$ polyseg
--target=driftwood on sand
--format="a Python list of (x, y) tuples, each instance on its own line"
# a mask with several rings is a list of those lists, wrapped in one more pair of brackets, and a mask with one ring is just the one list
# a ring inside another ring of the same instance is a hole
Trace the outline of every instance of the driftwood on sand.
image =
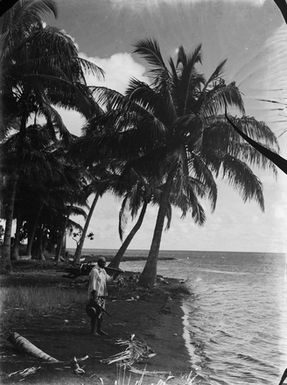
[[(87, 355), (81, 358), (72, 357), (74, 359), (67, 361), (61, 361), (51, 356), (44, 352), (32, 343), (27, 339), (16, 332), (11, 332), (7, 340), (20, 352), (28, 354), (34, 357), (43, 361), (43, 364), (69, 364), (75, 374), (82, 374), (86, 372), (80, 367), (79, 363), (89, 358), (89, 356)], [(37, 367), (27, 368), (26, 369), (11, 373), (9, 376), (16, 375), (20, 375), (21, 377), (25, 377), (28, 375), (33, 374), (41, 368), (41, 366)]]
[(17, 332), (13, 332), (9, 334), (8, 340), (18, 351), (29, 354), (37, 358), (47, 362), (52, 362), (56, 363), (60, 361), (59, 360), (47, 354), (40, 349), (18, 333)]

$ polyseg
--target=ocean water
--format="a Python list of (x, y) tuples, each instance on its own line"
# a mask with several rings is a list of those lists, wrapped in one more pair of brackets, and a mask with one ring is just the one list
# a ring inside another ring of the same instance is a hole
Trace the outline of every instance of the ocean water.
[[(190, 365), (199, 375), (195, 381), (205, 378), (207, 383), (212, 384), (232, 385), (243, 384), (266, 384), (271, 385), (278, 384), (281, 376), (287, 365), (287, 257), (283, 254), (186, 251), (162, 251), (160, 255), (177, 258), (170, 261), (159, 261), (157, 273), (170, 277), (180, 278), (186, 280), (193, 294), (190, 298), (186, 299), (183, 303), (186, 346), (190, 355)], [(125, 270), (141, 271), (144, 261), (130, 261), (122, 263), (121, 267)], [(138, 256), (146, 255), (147, 251), (129, 251), (128, 255)], [(112, 251), (98, 251), (96, 253), (111, 255)]]

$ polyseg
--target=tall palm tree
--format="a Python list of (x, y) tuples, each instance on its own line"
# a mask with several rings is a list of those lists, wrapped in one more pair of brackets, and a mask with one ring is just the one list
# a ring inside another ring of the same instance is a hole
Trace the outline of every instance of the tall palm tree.
[[(131, 85), (128, 95), (138, 102), (147, 101), (147, 94), (153, 95), (155, 102), (150, 105), (157, 110), (157, 104), (164, 103), (166, 111), (169, 105), (172, 111), (171, 118), (164, 127), (169, 128), (170, 141), (176, 142), (169, 147), (169, 156), (174, 156), (174, 161), (167, 172), (166, 183), (166, 189), (162, 195), (162, 205), (160, 206), (150, 251), (146, 265), (141, 275), (140, 282), (145, 286), (153, 285), (156, 277), (156, 265), (160, 243), (165, 205), (173, 183), (179, 183), (188, 194), (189, 190), (186, 184), (191, 176), (201, 179), (209, 190), (214, 209), (216, 201), (214, 176), (222, 176), (241, 193), (243, 200), (252, 199), (257, 200), (261, 208), (264, 209), (264, 203), (261, 183), (248, 166), (254, 164), (265, 167), (267, 162), (250, 147), (241, 142), (239, 137), (231, 134), (223, 123), (222, 108), (224, 103), (237, 108), (244, 113), (243, 102), (239, 91), (234, 83), (226, 84), (222, 77), (222, 73), (225, 61), (219, 64), (207, 80), (196, 70), (196, 64), (201, 62), (201, 46), (197, 47), (192, 55), (187, 55), (182, 47), (179, 48), (176, 65), (171, 58), (169, 70), (162, 59), (158, 45), (151, 41), (141, 41), (136, 46), (136, 52), (145, 57), (152, 65), (153, 83), (151, 87), (135, 82)], [(260, 124), (251, 118), (242, 118), (242, 123), (246, 130), (252, 131), (258, 138), (276, 146), (276, 139), (272, 132), (264, 124)], [(160, 107), (156, 116), (162, 120), (162, 111)]]
[[(105, 117), (106, 131), (90, 140), (90, 151), (86, 152), (87, 157), (96, 147), (100, 155), (109, 158), (127, 159), (137, 169), (149, 166), (149, 173), (157, 173), (164, 182), (153, 236), (147, 262), (140, 278), (140, 285), (151, 286), (156, 280), (157, 262), (164, 222), (173, 186), (186, 200), (186, 210), (194, 211), (195, 203), (202, 194), (203, 188), (214, 210), (217, 198), (216, 178), (221, 177), (226, 179), (232, 186), (238, 190), (244, 200), (255, 199), (263, 210), (264, 202), (261, 182), (252, 171), (250, 166), (269, 167), (274, 170), (273, 165), (240, 138), (230, 127), (224, 116), (224, 103), (244, 113), (244, 107), (241, 95), (234, 82), (227, 84), (222, 77), (225, 61), (221, 62), (207, 80), (197, 69), (201, 61), (201, 46), (197, 47), (192, 54), (187, 55), (183, 47), (179, 48), (176, 62), (170, 57), (168, 64), (163, 60), (158, 43), (149, 39), (138, 42), (135, 47), (135, 52), (142, 56), (150, 66), (150, 85), (132, 78), (125, 96), (108, 89), (96, 87), (94, 91), (101, 103), (108, 103), (111, 108)], [(276, 137), (265, 124), (245, 116), (239, 120), (244, 133), (252, 133), (253, 137), (267, 144), (270, 148), (277, 149)], [(198, 179), (201, 184), (194, 184)]]
[[(89, 70), (98, 74), (103, 73), (98, 67), (79, 57), (77, 47), (73, 40), (62, 31), (44, 24), (41, 19), (41, 15), (45, 13), (53, 13), (56, 17), (57, 11), (55, 2), (51, 0), (38, 0), (32, 1), (25, 0), (18, 3), (4, 15), (1, 26), (1, 39), (2, 47), (0, 59), (1, 73), (1, 102), (3, 112), (1, 130), (2, 139), (11, 129), (17, 125), (24, 141), (28, 119), (33, 113), (35, 117), (40, 114), (45, 116), (48, 128), (53, 132), (54, 121), (58, 123), (59, 134), (64, 136), (68, 134), (61, 124), (61, 120), (53, 105), (57, 105), (68, 108), (74, 108), (87, 115), (91, 114), (95, 107), (85, 82), (84, 71)], [(22, 156), (20, 144), (18, 158), (18, 164), (10, 177), (11, 193), (8, 207), (2, 256), (2, 265), (8, 272), (11, 268), (10, 257), (11, 233), (14, 204)]]

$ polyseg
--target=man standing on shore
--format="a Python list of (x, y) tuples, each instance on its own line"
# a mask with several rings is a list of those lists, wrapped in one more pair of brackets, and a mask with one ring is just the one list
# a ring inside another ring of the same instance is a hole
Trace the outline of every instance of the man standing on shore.
[(89, 275), (88, 298), (88, 302), (86, 308), (87, 313), (91, 320), (91, 332), (93, 335), (108, 336), (101, 328), (103, 319), (103, 314), (105, 311), (105, 300), (108, 294), (107, 287), (107, 283), (114, 278), (108, 275), (105, 269), (106, 261), (104, 257), (100, 257), (97, 262), (97, 266), (92, 269)]

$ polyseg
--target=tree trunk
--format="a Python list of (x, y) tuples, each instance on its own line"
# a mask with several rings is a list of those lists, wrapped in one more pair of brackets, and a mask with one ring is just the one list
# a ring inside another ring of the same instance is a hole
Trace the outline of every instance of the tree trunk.
[(13, 261), (18, 261), (19, 259), (20, 238), (20, 233), (23, 222), (23, 221), (20, 215), (19, 217), (18, 215), (17, 220), (16, 230), (15, 234), (14, 245), (12, 249), (12, 255), (11, 257)]
[(41, 261), (45, 261), (46, 259), (43, 252), (43, 226), (42, 226), (38, 228), (37, 233), (37, 241), (35, 247), (35, 255), (36, 259)]
[(287, 174), (287, 160), (282, 157), (276, 153), (263, 146), (255, 141), (249, 137), (238, 128), (231, 120), (226, 113), (225, 115), (227, 120), (232, 126), (239, 135), (244, 139), (253, 147), (273, 163), (278, 167), (286, 174)]
[(42, 208), (41, 206), (37, 213), (33, 223), (32, 228), (29, 235), (27, 247), (26, 254), (31, 260), (32, 257), (32, 252), (33, 244), (36, 233), (37, 230), (40, 217), (40, 213), (41, 213)]
[(139, 280), (139, 285), (143, 287), (151, 287), (155, 284), (157, 271), (157, 264), (159, 251), (166, 213), (169, 202), (169, 198), (172, 186), (173, 179), (175, 174), (175, 169), (169, 173), (163, 192), (161, 196), (159, 208), (155, 227), (151, 245), (147, 260), (144, 268)]
[(122, 244), (122, 245), (113, 259), (109, 265), (109, 267), (118, 268), (124, 254), (132, 240), (135, 235), (140, 228), (142, 224), (146, 211), (146, 209), (148, 204), (149, 203), (145, 202), (142, 207), (142, 209), (138, 219), (136, 223)]
[(93, 212), (97, 202), (100, 195), (99, 193), (96, 193), (95, 197), (93, 201), (85, 223), (83, 231), (79, 242), (77, 246), (73, 261), (75, 264), (79, 264), (82, 250), (84, 244), (85, 238), (87, 233), (91, 218), (92, 218)]
[(14, 211), (14, 207), (17, 187), (18, 179), (18, 175), (13, 175), (11, 179), (11, 194), (8, 203), (6, 211), (6, 218), (4, 238), (2, 249), (2, 254), (1, 261), (0, 270), (2, 274), (8, 274), (12, 271), (11, 258), (11, 239), (12, 227)]
[(60, 261), (61, 256), (63, 247), (66, 230), (67, 225), (69, 217), (67, 214), (63, 222), (60, 235), (59, 238), (55, 259), (55, 260), (58, 264)]

